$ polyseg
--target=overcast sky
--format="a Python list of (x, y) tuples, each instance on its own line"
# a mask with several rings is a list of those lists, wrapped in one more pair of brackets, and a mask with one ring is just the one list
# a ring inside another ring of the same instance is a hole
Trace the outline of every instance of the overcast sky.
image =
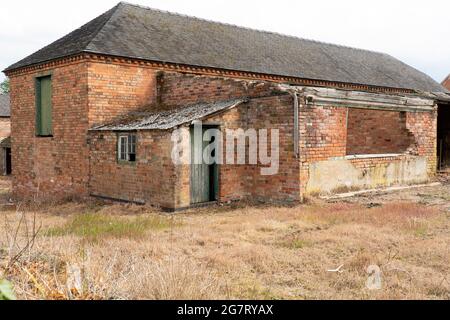
[[(383, 0), (374, 1), (350, 0), (329, 1), (325, 0), (304, 1), (281, 0), (131, 0), (129, 2), (156, 8), (253, 28), (277, 32), (306, 38), (389, 53), (416, 68), (432, 76), (436, 81), (441, 82), (450, 72), (450, 0), (413, 0), (405, 1)], [(0, 66), (1, 70), (75, 29), (117, 4), (118, 0), (80, 0), (76, 1), (54, 0), (26, 1), (22, 0), (2, 1), (0, 3)], [(0, 80), (5, 76), (1, 72)]]

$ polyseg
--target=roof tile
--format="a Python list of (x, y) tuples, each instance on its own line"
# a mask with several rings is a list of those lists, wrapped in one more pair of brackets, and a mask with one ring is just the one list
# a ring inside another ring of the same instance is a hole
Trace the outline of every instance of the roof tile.
[(200, 120), (219, 112), (231, 109), (245, 102), (247, 100), (235, 99), (211, 103), (201, 103), (167, 111), (152, 113), (142, 113), (137, 117), (135, 116), (130, 119), (125, 119), (118, 123), (98, 126), (91, 129), (91, 131), (123, 131), (146, 130), (168, 130), (184, 124), (189, 123), (195, 120)]
[(10, 117), (10, 98), (9, 94), (0, 94), (0, 117)]
[(259, 31), (152, 9), (122, 2), (109, 11), (64, 37), (8, 68), (10, 70), (82, 52), (89, 52), (117, 56), (188, 65), (318, 80), (417, 90), (432, 92), (446, 92), (443, 87), (427, 75), (386, 54), (325, 43), (269, 32)]

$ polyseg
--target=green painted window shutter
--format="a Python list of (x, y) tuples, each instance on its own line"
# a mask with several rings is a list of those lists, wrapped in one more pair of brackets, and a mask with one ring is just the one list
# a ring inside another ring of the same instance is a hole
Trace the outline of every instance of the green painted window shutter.
[(37, 78), (36, 85), (36, 132), (38, 136), (50, 136), (53, 134), (52, 121), (52, 87), (51, 76)]

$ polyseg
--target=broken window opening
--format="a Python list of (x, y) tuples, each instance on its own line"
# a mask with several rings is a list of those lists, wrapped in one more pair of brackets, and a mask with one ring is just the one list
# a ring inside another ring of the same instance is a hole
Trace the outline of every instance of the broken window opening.
[(346, 153), (347, 157), (366, 155), (378, 156), (382, 155), (387, 156), (396, 156), (407, 153), (414, 153), (417, 146), (414, 136), (407, 127), (407, 114), (403, 111), (391, 111), (367, 109), (348, 108), (347, 121), (347, 136)]
[(132, 162), (130, 163), (136, 162), (136, 134), (122, 134), (118, 136), (118, 160), (121, 162)]

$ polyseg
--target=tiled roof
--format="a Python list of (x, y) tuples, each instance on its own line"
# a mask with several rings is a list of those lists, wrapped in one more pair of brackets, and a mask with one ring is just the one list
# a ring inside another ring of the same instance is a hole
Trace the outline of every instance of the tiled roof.
[(425, 74), (386, 54), (314, 41), (268, 32), (259, 31), (152, 9), (121, 2), (112, 9), (64, 37), (9, 67), (10, 70), (84, 52), (170, 63), (299, 78), (376, 86), (408, 89), (432, 92), (446, 92), (441, 85)]
[(195, 120), (200, 120), (219, 112), (231, 109), (245, 102), (245, 100), (240, 99), (231, 100), (211, 103), (201, 103), (169, 111), (165, 111), (153, 113), (142, 113), (138, 116), (135, 116), (130, 119), (126, 119), (126, 117), (119, 123), (110, 124), (98, 126), (91, 129), (93, 131), (123, 131), (146, 130), (168, 130), (184, 124), (189, 123)]
[(0, 94), (0, 117), (10, 117), (10, 98), (9, 94)]

